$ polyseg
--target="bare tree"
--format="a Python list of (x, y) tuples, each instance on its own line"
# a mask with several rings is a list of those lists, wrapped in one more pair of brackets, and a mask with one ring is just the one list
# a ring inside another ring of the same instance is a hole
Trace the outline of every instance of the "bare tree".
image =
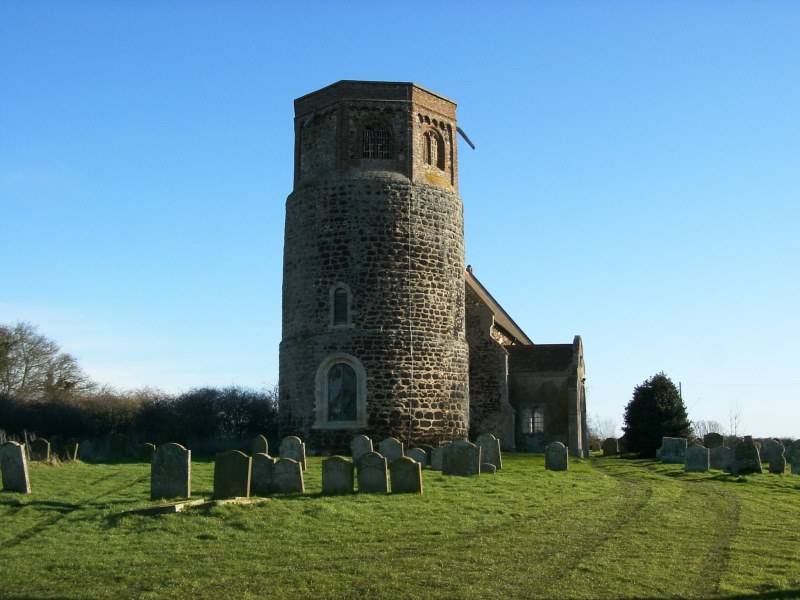
[(47, 395), (51, 396), (86, 391), (92, 388), (93, 384), (79, 366), (75, 358), (69, 354), (61, 352), (57, 343), (38, 333), (35, 327), (28, 323), (20, 322), (12, 327), (0, 325), (0, 391), (24, 400), (40, 397)]
[(703, 438), (707, 433), (714, 433), (723, 434), (725, 433), (723, 425), (719, 422), (714, 420), (699, 420), (692, 423), (692, 427), (694, 435), (699, 438)]
[(604, 418), (595, 413), (590, 413), (587, 418), (587, 422), (589, 433), (590, 446), (599, 446), (605, 438), (613, 437), (617, 437), (617, 422), (610, 418)]
[(737, 438), (739, 434), (739, 428), (741, 427), (742, 415), (741, 410), (737, 402), (729, 410), (729, 429), (728, 434)]

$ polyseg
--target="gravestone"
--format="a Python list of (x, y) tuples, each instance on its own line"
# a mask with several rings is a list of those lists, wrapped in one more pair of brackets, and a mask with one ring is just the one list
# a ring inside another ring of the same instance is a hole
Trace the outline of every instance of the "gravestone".
[(800, 475), (800, 440), (793, 443), (787, 450), (787, 455), (788, 459), (791, 464), (791, 473), (794, 475)]
[(352, 461), (340, 456), (333, 456), (322, 461), (322, 494), (349, 494), (354, 492), (354, 465)]
[(710, 453), (709, 449), (699, 444), (693, 444), (686, 449), (684, 466), (685, 472), (705, 472), (709, 470), (710, 466)]
[(78, 460), (79, 450), (79, 446), (78, 442), (70, 441), (65, 445), (63, 455), (65, 461), (73, 461)]
[(51, 446), (49, 441), (43, 438), (38, 438), (30, 443), (29, 453), (30, 455), (30, 460), (35, 461), (40, 461), (49, 462)]
[(562, 443), (557, 441), (549, 444), (545, 450), (545, 470), (564, 471), (568, 470), (568, 448)]
[(251, 457), (238, 450), (230, 450), (216, 455), (214, 470), (213, 494), (215, 498), (227, 498), (246, 497), (250, 496), (251, 471), (252, 463)]
[(703, 445), (710, 449), (723, 446), (724, 444), (724, 437), (718, 433), (712, 432), (704, 435), (703, 440)]
[(279, 493), (304, 493), (304, 485), (302, 464), (298, 461), (290, 458), (285, 458), (281, 457), (274, 466), (273, 471), (273, 483), (275, 491)]
[(614, 456), (619, 455), (619, 443), (618, 439), (613, 437), (609, 437), (603, 441), (602, 446), (603, 456)]
[(368, 452), (361, 457), (357, 464), (358, 493), (388, 493), (387, 462), (385, 457), (376, 452)]
[(442, 472), (447, 475), (471, 476), (480, 474), (481, 456), (481, 449), (480, 447), (465, 440), (458, 440), (450, 445), (446, 450), (444, 454), (443, 467)]
[(427, 464), (427, 454), (423, 449), (419, 448), (413, 448), (406, 452), (406, 456), (411, 458), (420, 464), (423, 470)]
[(724, 446), (718, 446), (710, 449), (710, 467), (713, 469), (726, 470), (730, 470), (733, 457), (733, 450)]
[(262, 435), (258, 435), (251, 441), (250, 448), (250, 454), (254, 456), (254, 455), (259, 454), (264, 454), (269, 455), (269, 446), (268, 441), (266, 437)]
[(385, 457), (388, 463), (390, 463), (404, 455), (404, 450), (403, 443), (393, 437), (388, 437), (379, 443), (379, 453)]
[(775, 455), (769, 463), (769, 472), (775, 474), (784, 474), (786, 467), (786, 460), (783, 452)]
[(155, 444), (151, 443), (145, 443), (140, 446), (139, 451), (139, 457), (141, 461), (151, 463), (156, 450)]
[(734, 454), (730, 469), (733, 474), (763, 473), (758, 449), (752, 439), (745, 438), (745, 440), (736, 445), (734, 449)]
[(441, 447), (433, 448), (431, 453), (430, 464), (432, 470), (441, 471), (443, 470), (444, 457), (447, 446)]
[(687, 445), (687, 441), (685, 438), (663, 437), (659, 455), (658, 455), (662, 463), (675, 464), (684, 464), (685, 456)]
[(367, 435), (358, 435), (353, 437), (350, 444), (351, 452), (353, 463), (357, 463), (361, 456), (369, 452), (373, 452), (373, 446), (372, 441)]
[(26, 453), (24, 445), (12, 441), (0, 446), (0, 471), (2, 474), (2, 482), (3, 490), (7, 492), (16, 492), (26, 494), (31, 494), (31, 488)]
[(80, 443), (79, 448), (79, 457), (81, 461), (88, 462), (95, 458), (95, 445), (93, 441), (89, 440), (85, 440)]
[(155, 499), (180, 497), (187, 498), (191, 496), (191, 451), (176, 443), (168, 443), (157, 448), (151, 463), (151, 498)]
[(391, 476), (391, 487), (392, 493), (423, 493), (422, 480), (422, 468), (420, 463), (408, 456), (401, 456), (389, 465)]
[(116, 459), (122, 459), (128, 457), (128, 438), (124, 434), (114, 433), (109, 436), (109, 450), (111, 458)]
[(496, 466), (490, 463), (483, 463), (481, 464), (480, 473), (483, 474), (496, 474), (497, 469)]
[(485, 433), (478, 436), (475, 443), (481, 448), (481, 452), (482, 462), (491, 464), (495, 466), (497, 471), (498, 470), (502, 469), (502, 457), (501, 453), (500, 440), (491, 433)]
[(287, 436), (281, 441), (279, 449), (280, 459), (291, 459), (296, 461), (300, 464), (302, 469), (305, 470), (306, 466), (305, 445), (298, 436)]
[(265, 453), (258, 453), (253, 455), (252, 460), (251, 483), (251, 494), (258, 496), (265, 496), (274, 492), (274, 467), (276, 463), (276, 459)]
[(783, 445), (779, 440), (771, 439), (766, 439), (761, 442), (760, 458), (764, 462), (771, 463), (778, 458), (778, 456), (784, 457), (785, 453), (785, 449)]

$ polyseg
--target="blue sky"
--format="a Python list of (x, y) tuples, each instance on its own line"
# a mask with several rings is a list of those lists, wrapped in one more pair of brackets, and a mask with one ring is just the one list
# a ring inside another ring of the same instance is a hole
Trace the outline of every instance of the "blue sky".
[(792, 2), (343, 3), (191, 2), (6, 2), (0, 4), (0, 210), (2, 216), (0, 322), (31, 321), (73, 353), (93, 378), (123, 388), (150, 386), (176, 391), (199, 385), (272, 386), (277, 380), (284, 201), (292, 186), (292, 99), (340, 79), (415, 81), (459, 102), (459, 122), (478, 147), (460, 146), (460, 190), (465, 204), (467, 263), (536, 343), (568, 342), (581, 333), (586, 350), (589, 411), (622, 424), (622, 412), (634, 385), (662, 369), (682, 386), (691, 418), (727, 421), (731, 409), (741, 412), (743, 429), (756, 435), (800, 435), (798, 278), (800, 194), (800, 4)]

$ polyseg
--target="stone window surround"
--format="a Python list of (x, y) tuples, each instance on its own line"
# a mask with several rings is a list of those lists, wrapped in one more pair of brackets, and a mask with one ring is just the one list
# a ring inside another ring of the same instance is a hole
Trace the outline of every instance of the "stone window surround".
[(446, 170), (447, 158), (445, 140), (441, 133), (434, 127), (427, 127), (422, 136), (423, 145), (422, 154), (423, 158), (423, 162), (427, 167), (437, 169), (442, 171)]
[[(329, 328), (334, 329), (353, 328), (352, 315), (352, 293), (350, 288), (347, 284), (340, 282), (336, 282), (330, 287), (329, 294)], [(335, 295), (338, 290), (344, 290), (347, 294), (347, 302), (346, 319), (344, 323), (335, 323)]]
[[(349, 354), (341, 352), (336, 352), (326, 357), (318, 367), (315, 378), (315, 416), (314, 429), (359, 429), (367, 426), (366, 386), (366, 372), (360, 360)], [(333, 366), (340, 363), (346, 364), (354, 370), (356, 377), (356, 421), (328, 421), (328, 373)]]
[(536, 435), (544, 432), (545, 415), (544, 414), (544, 407), (540, 405), (531, 405), (523, 407), (520, 413), (520, 424), (522, 433), (526, 435)]

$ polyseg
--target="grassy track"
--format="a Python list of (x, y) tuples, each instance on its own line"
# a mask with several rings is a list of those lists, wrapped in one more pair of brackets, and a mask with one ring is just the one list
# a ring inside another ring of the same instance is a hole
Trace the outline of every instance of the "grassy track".
[[(679, 466), (643, 461), (598, 458), (573, 462), (568, 473), (545, 472), (541, 455), (507, 455), (504, 470), (494, 476), (455, 478), (425, 471), (425, 496), (320, 497), (320, 459), (310, 458), (306, 496), (275, 498), (263, 505), (244, 507), (229, 506), (154, 517), (120, 515), (123, 510), (148, 504), (149, 466), (138, 464), (31, 466), (33, 495), (0, 494), (0, 598), (258, 598), (265, 597), (362, 598), (800, 598), (800, 477), (768, 475), (734, 477), (715, 472), (686, 475)], [(210, 495), (214, 465), (197, 461), (193, 466), (195, 496)]]

